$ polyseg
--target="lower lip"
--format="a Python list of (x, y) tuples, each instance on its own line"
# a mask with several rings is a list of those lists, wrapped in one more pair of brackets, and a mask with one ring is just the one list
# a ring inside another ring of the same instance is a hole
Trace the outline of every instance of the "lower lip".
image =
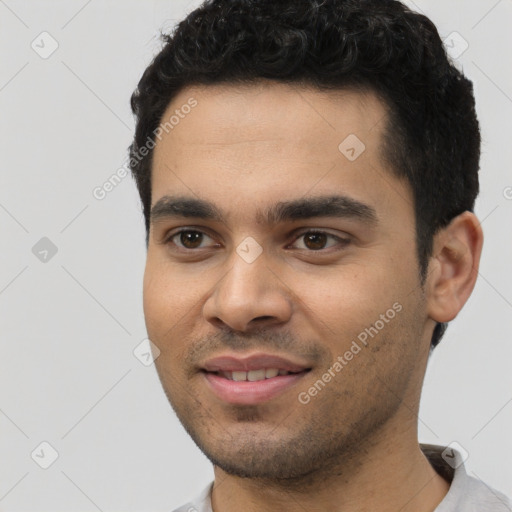
[(213, 392), (222, 400), (230, 404), (247, 405), (252, 405), (262, 403), (268, 401), (287, 390), (296, 384), (307, 372), (305, 371), (300, 373), (284, 375), (258, 381), (235, 381), (220, 376), (214, 373), (204, 372), (205, 378)]

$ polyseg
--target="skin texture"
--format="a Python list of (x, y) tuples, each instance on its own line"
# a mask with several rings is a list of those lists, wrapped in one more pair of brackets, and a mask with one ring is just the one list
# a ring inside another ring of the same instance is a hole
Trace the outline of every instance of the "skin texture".
[[(193, 96), (198, 105), (156, 144), (153, 163), (152, 206), (167, 195), (209, 200), (225, 215), (224, 223), (202, 218), (156, 217), (151, 225), (144, 285), (144, 310), (149, 337), (161, 352), (155, 363), (164, 389), (183, 426), (214, 465), (215, 483), (212, 499), (214, 512), (274, 510), (433, 511), (448, 490), (448, 484), (433, 470), (419, 448), (417, 437), (417, 414), (434, 322), (453, 320), (474, 287), (483, 237), (475, 215), (465, 212), (436, 235), (426, 281), (422, 287), (416, 254), (413, 198), (408, 184), (395, 178), (386, 167), (380, 145), (386, 117), (385, 107), (373, 94), (347, 90), (326, 92), (295, 86), (262, 82), (245, 86), (224, 85), (187, 87), (170, 103), (165, 119)], [(311, 368), (294, 386), (263, 404), (235, 405), (222, 402), (210, 389), (199, 367), (209, 358), (228, 352), (247, 355), (262, 351), (286, 356)], [(319, 217), (268, 224), (262, 212), (277, 202), (342, 193), (375, 209), (375, 223), (356, 218)], [(352, 345), (353, 341), (398, 302), (400, 309), (337, 374), (306, 405), (298, 400)], [(354, 133), (366, 147), (353, 162), (338, 150), (338, 145)], [(235, 250), (248, 235), (263, 248), (257, 259), (249, 264)], [(185, 227), (204, 233), (203, 238), (187, 249), (177, 230)], [(309, 243), (306, 235), (312, 228), (340, 238), (324, 237)]]

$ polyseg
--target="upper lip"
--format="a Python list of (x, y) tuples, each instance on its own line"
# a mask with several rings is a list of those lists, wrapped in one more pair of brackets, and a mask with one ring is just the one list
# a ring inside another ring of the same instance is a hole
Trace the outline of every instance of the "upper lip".
[(273, 368), (290, 372), (300, 372), (311, 368), (306, 365), (291, 360), (282, 356), (260, 353), (251, 355), (247, 356), (221, 355), (207, 360), (201, 368), (209, 372), (226, 371), (246, 371)]

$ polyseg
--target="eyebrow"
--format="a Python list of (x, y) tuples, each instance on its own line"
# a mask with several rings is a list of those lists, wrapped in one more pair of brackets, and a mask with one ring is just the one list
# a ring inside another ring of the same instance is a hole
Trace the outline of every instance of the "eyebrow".
[[(317, 196), (286, 201), (276, 203), (263, 212), (259, 210), (256, 214), (256, 223), (272, 225), (288, 221), (301, 220), (319, 217), (326, 217), (349, 218), (361, 221), (369, 225), (375, 225), (378, 219), (375, 208), (345, 195), (329, 195), (327, 196)], [(225, 224), (227, 220), (226, 215), (214, 204), (206, 200), (183, 196), (172, 196), (166, 195), (159, 199), (152, 208), (150, 214), (151, 223), (164, 219), (175, 218), (198, 218), (215, 221)]]

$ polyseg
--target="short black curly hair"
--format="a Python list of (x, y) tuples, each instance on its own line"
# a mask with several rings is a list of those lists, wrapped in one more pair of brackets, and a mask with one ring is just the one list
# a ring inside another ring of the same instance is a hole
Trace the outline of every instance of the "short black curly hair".
[[(131, 169), (141, 197), (148, 241), (150, 221), (152, 148), (149, 144), (170, 102), (185, 87), (195, 85), (251, 83), (264, 79), (313, 87), (322, 90), (349, 88), (373, 91), (388, 108), (387, 126), (383, 136), (384, 155), (395, 176), (408, 180), (414, 197), (417, 248), (422, 284), (425, 278), (435, 233), (464, 211), (472, 211), (479, 188), (478, 176), (481, 141), (472, 84), (449, 60), (435, 25), (426, 17), (412, 11), (400, 2), (392, 0), (207, 0), (177, 25), (171, 34), (160, 34), (165, 45), (145, 71), (131, 98), (131, 106), (136, 119), (135, 137), (129, 148)], [(446, 324), (437, 323), (430, 346), (435, 347), (443, 335)], [(141, 158), (141, 151), (145, 146), (146, 154)]]

